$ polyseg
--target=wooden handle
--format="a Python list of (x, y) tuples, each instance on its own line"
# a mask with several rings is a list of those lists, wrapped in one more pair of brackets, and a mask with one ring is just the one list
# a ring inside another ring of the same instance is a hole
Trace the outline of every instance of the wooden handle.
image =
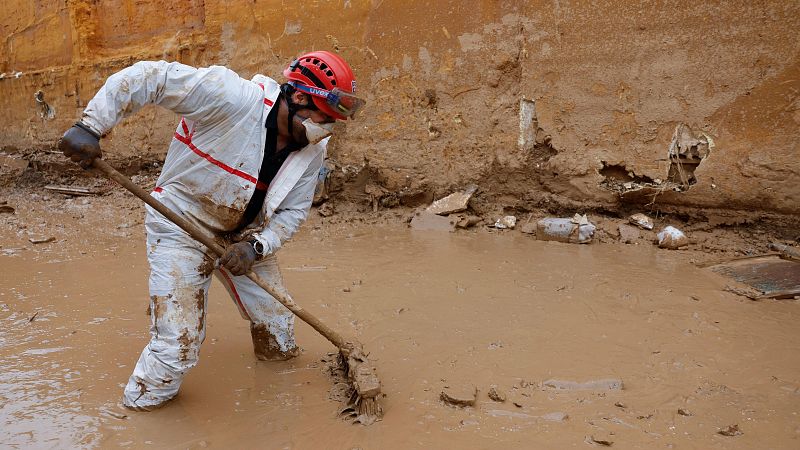
[[(127, 177), (117, 171), (102, 159), (94, 159), (93, 167), (121, 185), (136, 196), (211, 250), (216, 256), (222, 256), (226, 249), (216, 242), (213, 237), (167, 207), (157, 200)], [(298, 317), (317, 331), (338, 348), (346, 348), (346, 342), (341, 335), (331, 329), (310, 313), (297, 304), (286, 295), (278, 291), (271, 285), (252, 271), (245, 275), (262, 288)]]

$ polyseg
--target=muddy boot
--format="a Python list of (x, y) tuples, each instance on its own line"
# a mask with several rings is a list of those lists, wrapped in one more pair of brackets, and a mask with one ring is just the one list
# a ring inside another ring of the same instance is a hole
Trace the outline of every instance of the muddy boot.
[(173, 397), (160, 403), (152, 405), (146, 405), (142, 406), (138, 405), (128, 405), (123, 400), (122, 406), (130, 410), (140, 412), (148, 412), (159, 409), (165, 406), (177, 397)]
[(250, 328), (254, 348), (254, 352), (258, 360), (265, 361), (285, 361), (300, 355), (300, 348), (296, 346), (285, 350), (281, 348), (274, 335), (270, 332), (265, 324), (255, 324), (251, 322)]

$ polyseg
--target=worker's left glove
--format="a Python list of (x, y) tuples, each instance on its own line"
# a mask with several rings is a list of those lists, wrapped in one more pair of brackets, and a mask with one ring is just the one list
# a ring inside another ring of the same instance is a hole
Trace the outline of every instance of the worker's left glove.
[(256, 251), (250, 242), (239, 242), (227, 247), (225, 254), (220, 259), (220, 264), (231, 272), (235, 276), (243, 275), (249, 272), (256, 260), (257, 256)]

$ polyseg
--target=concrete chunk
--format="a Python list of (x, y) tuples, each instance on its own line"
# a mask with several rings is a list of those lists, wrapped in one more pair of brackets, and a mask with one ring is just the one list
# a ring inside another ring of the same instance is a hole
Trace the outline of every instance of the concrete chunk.
[(469, 185), (463, 192), (456, 192), (433, 202), (425, 211), (428, 212), (439, 215), (445, 215), (466, 210), (470, 199), (477, 190), (479, 188), (475, 185)]
[(477, 399), (477, 387), (471, 385), (470, 387), (456, 388), (447, 387), (443, 389), (440, 395), (440, 399), (447, 404), (451, 406), (460, 407), (474, 406)]

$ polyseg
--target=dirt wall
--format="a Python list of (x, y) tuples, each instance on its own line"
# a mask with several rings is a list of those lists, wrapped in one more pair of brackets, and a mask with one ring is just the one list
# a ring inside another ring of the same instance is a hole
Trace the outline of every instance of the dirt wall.
[[(368, 105), (361, 118), (340, 131), (329, 150), (342, 173), (361, 173), (399, 203), (444, 194), (471, 181), (481, 185), (482, 195), (509, 209), (522, 209), (548, 198), (610, 207), (621, 203), (669, 204), (800, 213), (798, 142), (800, 131), (800, 5), (796, 2), (611, 2), (447, 0), (396, 0), (304, 2), (302, 9), (281, 1), (238, 1), (198, 0), (168, 3), (149, 0), (12, 1), (0, 3), (0, 109), (0, 138), (6, 151), (52, 146), (110, 74), (140, 59), (178, 60), (191, 65), (225, 64), (248, 78), (258, 71), (279, 79), (282, 66), (300, 51), (332, 48), (352, 63)], [(177, 119), (169, 112), (150, 107), (115, 129), (103, 144), (108, 156), (162, 158)], [(708, 151), (689, 159), (669, 150), (677, 126), (684, 124)]]

